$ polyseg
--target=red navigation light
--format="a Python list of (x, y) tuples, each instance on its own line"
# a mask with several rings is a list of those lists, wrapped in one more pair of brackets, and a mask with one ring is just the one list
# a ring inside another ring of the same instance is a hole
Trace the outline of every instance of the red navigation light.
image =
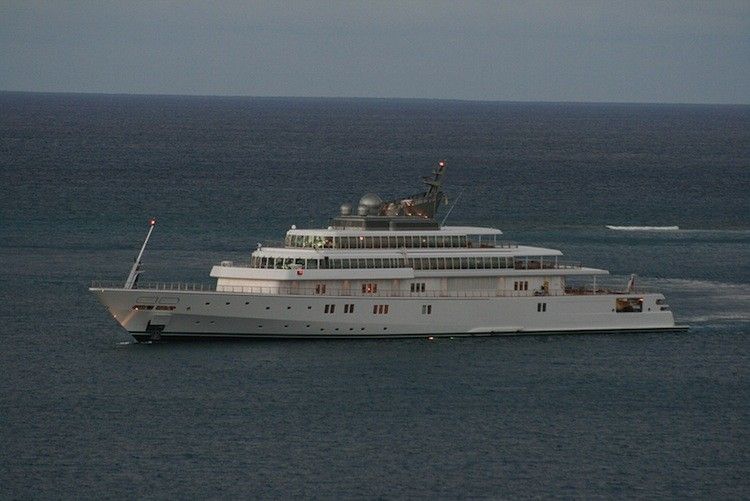
[(156, 224), (156, 220), (155, 218), (151, 218), (149, 221), (149, 225), (152, 226), (154, 226)]

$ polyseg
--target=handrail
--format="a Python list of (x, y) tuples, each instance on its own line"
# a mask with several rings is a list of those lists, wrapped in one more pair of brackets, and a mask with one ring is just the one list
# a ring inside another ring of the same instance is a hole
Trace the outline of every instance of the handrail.
[[(347, 268), (331, 266), (340, 259), (371, 259), (369, 258), (335, 258), (334, 256), (326, 267), (312, 267), (308, 268), (303, 265), (295, 264), (280, 268), (258, 267), (254, 267), (250, 263), (240, 264), (235, 264), (229, 261), (222, 261), (219, 266), (229, 266), (239, 268), (262, 269), (296, 269), (317, 270), (358, 269), (399, 269), (410, 268), (420, 271), (454, 271), (477, 270), (552, 270), (581, 269), (582, 265), (580, 261), (559, 260), (557, 261), (542, 261), (535, 259), (531, 260), (521, 259), (515, 259), (512, 266), (461, 268), (440, 267), (432, 268), (427, 260), (424, 264), (428, 265), (427, 267), (415, 266), (408, 262), (403, 262), (401, 266), (394, 267), (362, 268)], [(408, 259), (443, 259), (439, 257), (436, 258), (422, 256)], [(474, 259), (474, 257), (469, 257), (466, 259)]]
[[(320, 294), (318, 289), (290, 285), (274, 287), (240, 286), (223, 285), (218, 287), (212, 284), (175, 282), (153, 282), (151, 283), (141, 283), (133, 290), (147, 293), (153, 291), (237, 293), (242, 294), (265, 295), (288, 295), (311, 296), (334, 296), (369, 298), (373, 297), (382, 298), (400, 298), (404, 297), (415, 298), (446, 298), (521, 297), (534, 296), (538, 297), (572, 295), (606, 295), (610, 294), (627, 295), (635, 295), (648, 292), (640, 288), (631, 292), (607, 289), (599, 287), (595, 290), (583, 287), (577, 288), (569, 287), (564, 290), (551, 291), (546, 293), (539, 291), (510, 291), (491, 289), (452, 291), (436, 291), (414, 292), (381, 288), (377, 293), (362, 293), (358, 288), (351, 288), (347, 289), (328, 286), (325, 294)], [(90, 288), (97, 289), (123, 289), (122, 282), (93, 280)]]
[(333, 243), (329, 245), (322, 242), (318, 245), (288, 245), (284, 240), (266, 240), (259, 242), (261, 248), (269, 247), (270, 248), (299, 249), (330, 250), (330, 249), (347, 251), (350, 250), (371, 250), (400, 251), (404, 249), (408, 251), (416, 251), (429, 249), (450, 250), (472, 250), (507, 249), (514, 249), (519, 247), (518, 243), (511, 241), (504, 241), (493, 244), (483, 242), (480, 244), (468, 243), (462, 246), (393, 246), (387, 245), (371, 246), (367, 247), (363, 246), (338, 246)]

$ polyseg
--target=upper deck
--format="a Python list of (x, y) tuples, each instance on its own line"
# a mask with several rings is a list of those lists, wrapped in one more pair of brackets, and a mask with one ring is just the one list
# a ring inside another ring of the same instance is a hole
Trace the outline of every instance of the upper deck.
[[(463, 248), (498, 247), (498, 237), (503, 232), (494, 228), (455, 226), (445, 226), (433, 230), (409, 231), (375, 230), (364, 231), (360, 229), (336, 229), (332, 227), (325, 229), (298, 229), (294, 227), (287, 232), (284, 243), (287, 248), (337, 249), (372, 249)], [(501, 247), (514, 247), (516, 244), (499, 242)]]

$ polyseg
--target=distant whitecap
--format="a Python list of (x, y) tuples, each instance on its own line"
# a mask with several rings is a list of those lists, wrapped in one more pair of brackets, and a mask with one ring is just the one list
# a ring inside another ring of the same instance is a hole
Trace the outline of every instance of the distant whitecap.
[(680, 229), (679, 226), (621, 226), (605, 225), (608, 229), (612, 230), (623, 231), (675, 231)]

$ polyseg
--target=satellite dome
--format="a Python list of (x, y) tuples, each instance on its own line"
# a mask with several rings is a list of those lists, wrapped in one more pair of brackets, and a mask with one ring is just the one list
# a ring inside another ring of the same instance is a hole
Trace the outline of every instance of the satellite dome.
[(341, 215), (346, 216), (351, 215), (352, 211), (352, 205), (348, 203), (345, 203), (341, 205), (340, 210)]
[(368, 193), (361, 198), (359, 202), (359, 207), (367, 207), (367, 212), (371, 215), (377, 215), (380, 209), (383, 204), (383, 200), (376, 194), (372, 193)]
[(383, 203), (382, 199), (376, 194), (372, 193), (365, 194), (360, 200), (359, 205), (365, 206), (369, 208), (379, 208)]
[(369, 210), (368, 206), (360, 205), (358, 206), (358, 210), (357, 212), (359, 216), (365, 216), (368, 214)]

